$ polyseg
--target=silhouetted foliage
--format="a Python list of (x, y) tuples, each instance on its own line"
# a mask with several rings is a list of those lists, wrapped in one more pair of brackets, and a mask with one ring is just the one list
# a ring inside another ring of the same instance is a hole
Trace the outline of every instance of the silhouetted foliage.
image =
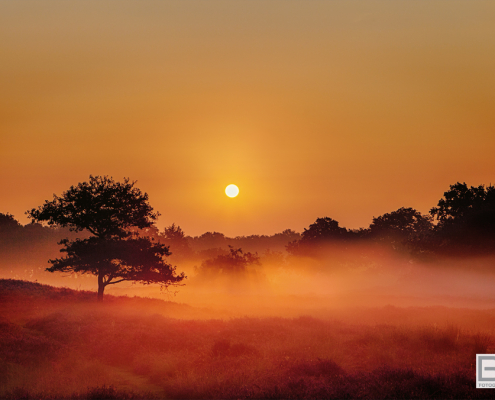
[(29, 279), (36, 279), (45, 274), (44, 267), (47, 259), (55, 257), (59, 251), (59, 247), (57, 244), (61, 237), (68, 237), (75, 238), (76, 233), (68, 231), (68, 228), (59, 228), (44, 226), (38, 223), (32, 223), (22, 226), (15, 217), (8, 213), (6, 214), (0, 214), (0, 274), (8, 273), (8, 276), (13, 277)]
[(302, 235), (290, 229), (287, 229), (282, 232), (270, 236), (266, 235), (257, 235), (239, 236), (232, 238), (217, 232), (207, 232), (202, 235), (194, 237), (186, 237), (192, 251), (199, 255), (210, 249), (219, 249), (224, 248), (229, 245), (252, 252), (261, 252), (269, 248), (276, 251), (284, 251), (286, 246), (290, 241), (299, 240)]
[(273, 238), (279, 240), (283, 243), (287, 243), (291, 241), (298, 240), (301, 238), (301, 234), (292, 230), (293, 229), (286, 229), (280, 233), (273, 234)]
[(423, 240), (423, 246), (436, 252), (459, 255), (482, 255), (495, 253), (495, 186), (487, 186), (469, 187), (464, 183), (458, 183), (450, 186), (450, 190), (444, 193), (444, 197), (438, 201), (438, 205), (430, 210), (430, 214), (438, 220), (438, 224), (433, 235)]
[(206, 232), (200, 236), (193, 238), (194, 247), (198, 251), (214, 248), (219, 248), (227, 246), (225, 235), (221, 233), (217, 232)]
[(179, 258), (183, 258), (187, 257), (191, 255), (192, 251), (189, 245), (189, 242), (184, 232), (181, 227), (174, 224), (170, 226), (163, 229), (165, 230), (159, 236), (161, 241), (169, 247), (174, 256)]
[(200, 272), (208, 274), (222, 274), (226, 275), (237, 274), (246, 272), (248, 267), (252, 265), (260, 265), (260, 258), (257, 253), (243, 252), (242, 248), (235, 248), (229, 245), (229, 254), (222, 254), (204, 261), (201, 265)]
[(329, 240), (342, 239), (347, 232), (346, 228), (339, 227), (339, 223), (331, 218), (325, 217), (323, 218), (318, 218), (315, 223), (311, 224), (307, 230), (305, 227), (301, 240), (303, 242), (320, 242)]
[(413, 241), (416, 237), (428, 235), (433, 228), (432, 217), (429, 215), (423, 215), (418, 211), (412, 208), (401, 208), (393, 212), (384, 214), (376, 218), (374, 217), (372, 223), (369, 228), (369, 234), (372, 239), (381, 242), (390, 243), (394, 249), (400, 248), (409, 241)]
[(482, 185), (475, 187), (471, 186), (470, 188), (464, 183), (457, 182), (456, 184), (450, 185), (450, 189), (444, 193), (444, 197), (440, 199), (437, 205), (430, 210), (430, 214), (440, 221), (440, 224), (444, 224), (465, 218), (474, 211), (478, 212), (481, 210), (486, 211), (486, 208), (493, 208), (493, 204), (495, 197), (495, 189), (492, 185), (486, 188)]
[(305, 228), (300, 240), (289, 242), (286, 248), (288, 252), (294, 255), (311, 255), (316, 253), (331, 242), (340, 241), (348, 237), (348, 232), (345, 228), (339, 227), (339, 223), (335, 220), (328, 217), (318, 218), (314, 223), (310, 225), (308, 229)]
[(0, 212), (0, 235), (11, 234), (14, 232), (18, 231), (22, 226), (14, 217), (14, 216), (9, 213), (4, 214)]
[(71, 187), (59, 197), (55, 195), (52, 201), (46, 200), (44, 204), (36, 209), (32, 209), (26, 213), (35, 222), (46, 222), (50, 225), (66, 226), (76, 232), (86, 229), (94, 235), (101, 238), (122, 237), (128, 237), (131, 233), (129, 228), (149, 228), (157, 218), (159, 214), (154, 212), (148, 201), (148, 195), (142, 192), (126, 177), (123, 182), (116, 182), (109, 176), (90, 176), (89, 182), (83, 182)]
[(105, 176), (90, 176), (89, 182), (83, 182), (73, 186), (60, 197), (55, 195), (53, 201), (47, 201), (41, 206), (26, 213), (35, 221), (43, 221), (51, 225), (67, 227), (74, 231), (86, 230), (95, 236), (85, 239), (63, 240), (59, 243), (66, 247), (60, 250), (68, 255), (63, 258), (49, 260), (52, 265), (46, 271), (75, 272), (92, 274), (98, 276), (98, 299), (102, 301), (104, 289), (107, 285), (125, 281), (138, 281), (142, 283), (159, 283), (163, 286), (177, 284), (185, 278), (184, 274), (176, 276), (175, 268), (163, 261), (163, 257), (171, 254), (164, 244), (155, 243), (148, 237), (138, 237), (138, 229), (151, 228), (158, 215), (148, 203), (148, 195), (142, 192), (126, 177), (122, 183)]
[[(366, 260), (367, 255), (391, 250), (402, 251), (407, 250), (418, 257), (429, 258), (436, 254), (464, 255), (468, 256), (493, 254), (495, 246), (494, 187), (490, 186), (469, 187), (464, 183), (453, 184), (429, 215), (423, 215), (415, 209), (402, 207), (395, 211), (374, 218), (369, 228), (347, 229), (331, 218), (319, 218), (301, 234), (289, 229), (273, 235), (256, 235), (228, 237), (218, 232), (208, 232), (196, 237), (186, 236), (180, 226), (173, 224), (160, 232), (153, 223), (156, 216), (147, 202), (147, 195), (142, 193), (127, 180), (122, 183), (112, 183), (112, 190), (91, 202), (91, 196), (111, 178), (90, 177), (90, 182), (73, 187), (65, 194), (28, 213), (35, 220), (44, 221), (53, 226), (45, 226), (35, 223), (23, 226), (10, 214), (0, 214), (0, 259), (2, 268), (23, 270), (23, 276), (32, 278), (32, 273), (26, 276), (26, 271), (40, 269), (40, 259), (55, 259), (55, 238), (67, 236), (74, 240), (76, 233), (104, 237), (119, 237), (126, 239), (131, 236), (147, 237), (152, 240), (165, 244), (172, 254), (172, 260), (198, 265), (206, 260), (229, 255), (227, 247), (241, 248), (246, 252), (263, 254), (264, 265), (291, 265), (285, 262), (285, 251), (294, 256), (308, 256), (320, 261), (334, 256), (334, 265), (358, 265)], [(112, 191), (131, 198), (133, 193), (142, 200), (111, 201)], [(139, 204), (140, 212), (130, 213), (129, 221), (122, 217), (133, 204)], [(58, 206), (64, 215), (55, 221), (51, 215)], [(107, 208), (98, 206), (108, 200), (112, 204)], [(112, 207), (118, 208), (119, 212), (112, 215)], [(81, 191), (81, 199), (73, 195)], [(366, 250), (359, 255), (360, 246)], [(89, 204), (87, 211), (83, 211), (85, 204)], [(109, 220), (111, 227), (105, 227)], [(438, 221), (433, 225), (433, 217)]]
[(65, 272), (90, 273), (98, 277), (98, 295), (101, 300), (104, 289), (107, 285), (114, 284), (124, 281), (135, 281), (145, 284), (158, 283), (164, 286), (179, 284), (184, 278), (184, 274), (176, 275), (176, 268), (163, 261), (163, 257), (171, 255), (168, 249), (164, 244), (152, 242), (147, 238), (129, 238), (125, 239), (115, 238), (106, 239), (97, 237), (92, 237), (88, 239), (70, 241), (66, 239), (59, 242), (66, 247), (60, 250), (68, 256), (48, 261), (53, 265), (46, 270), (50, 272)]

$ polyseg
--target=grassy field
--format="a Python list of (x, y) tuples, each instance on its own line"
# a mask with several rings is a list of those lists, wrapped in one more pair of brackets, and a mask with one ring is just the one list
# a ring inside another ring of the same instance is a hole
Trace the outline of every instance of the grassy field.
[(0, 396), (9, 399), (89, 398), (100, 399), (168, 398), (173, 399), (220, 399), (271, 398), (275, 399), (434, 398), (468, 399), (495, 398), (495, 391), (475, 389), (475, 354), (495, 352), (492, 334), (495, 324), (495, 310), (477, 310), (440, 307), (395, 307), (334, 309), (320, 316), (276, 317), (255, 317), (215, 318), (215, 312), (155, 299), (107, 296), (103, 304), (96, 304), (95, 293), (58, 288), (22, 281), (0, 279)]

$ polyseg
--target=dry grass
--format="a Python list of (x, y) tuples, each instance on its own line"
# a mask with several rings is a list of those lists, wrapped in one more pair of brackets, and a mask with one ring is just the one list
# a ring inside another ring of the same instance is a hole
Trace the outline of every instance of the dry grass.
[[(75, 301), (60, 299), (58, 309), (43, 308), (44, 296), (23, 297), (25, 314), (12, 314), (7, 296), (0, 307), (0, 395), (9, 399), (87, 398), (98, 399), (170, 398), (175, 399), (321, 398), (328, 399), (355, 398), (482, 398), (495, 397), (495, 392), (474, 389), (475, 353), (493, 351), (490, 331), (472, 331), (468, 325), (450, 323), (407, 325), (395, 316), (398, 309), (389, 310), (389, 324), (366, 324), (305, 316), (296, 318), (251, 318), (188, 320), (170, 318), (142, 308), (140, 313), (128, 311), (129, 299), (97, 307), (92, 300)], [(375, 311), (377, 317), (387, 311), (380, 309)]]

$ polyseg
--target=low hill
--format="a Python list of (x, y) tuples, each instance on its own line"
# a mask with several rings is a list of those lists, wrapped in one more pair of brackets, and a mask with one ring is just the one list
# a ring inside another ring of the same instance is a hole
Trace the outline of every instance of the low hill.
[(71, 309), (86, 308), (102, 309), (135, 314), (152, 314), (156, 313), (166, 317), (186, 319), (197, 318), (207, 318), (208, 310), (174, 302), (153, 298), (105, 295), (104, 304), (98, 304), (96, 292), (84, 290), (75, 290), (63, 287), (56, 287), (36, 282), (12, 279), (0, 279), (0, 317), (17, 319), (23, 316), (43, 315), (70, 307)]
[(21, 296), (24, 297), (43, 299), (62, 299), (76, 301), (90, 301), (95, 299), (95, 293), (90, 291), (79, 291), (66, 288), (59, 288), (44, 284), (39, 283), (13, 279), (0, 279), (0, 300), (7, 301), (12, 298)]

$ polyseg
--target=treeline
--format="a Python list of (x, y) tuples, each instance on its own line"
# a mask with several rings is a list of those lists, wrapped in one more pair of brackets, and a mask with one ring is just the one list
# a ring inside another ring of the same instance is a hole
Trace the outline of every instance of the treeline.
[(422, 214), (417, 210), (405, 207), (373, 218), (369, 228), (349, 229), (339, 226), (339, 222), (329, 217), (319, 218), (300, 234), (288, 229), (272, 236), (255, 235), (244, 237), (229, 238), (218, 232), (209, 232), (197, 237), (187, 237), (178, 226), (172, 225), (158, 235), (180, 254), (194, 254), (201, 259), (210, 259), (229, 255), (227, 246), (233, 247), (230, 251), (233, 259), (235, 248), (250, 252), (263, 252), (268, 257), (267, 249), (272, 250), (271, 257), (278, 257), (285, 249), (290, 256), (299, 256), (319, 258), (355, 250), (359, 246), (369, 251), (370, 247), (383, 248), (417, 257), (446, 256), (486, 256), (495, 254), (495, 187), (481, 185), (476, 187), (458, 182), (450, 187), (428, 214)]
[(71, 232), (68, 228), (52, 227), (43, 226), (37, 223), (33, 223), (22, 225), (17, 221), (13, 215), (0, 213), (0, 273), (5, 276), (17, 276), (25, 278), (35, 278), (37, 274), (47, 266), (47, 260), (58, 256), (60, 247), (57, 243), (63, 238), (87, 237), (88, 235), (82, 232), (77, 233)]
[[(241, 265), (269, 262), (280, 263), (288, 257), (311, 257), (317, 259), (338, 255), (344, 257), (358, 248), (384, 248), (418, 257), (441, 256), (480, 256), (495, 255), (495, 187), (491, 185), (474, 187), (458, 182), (450, 187), (427, 215), (412, 208), (402, 208), (373, 218), (369, 228), (347, 229), (330, 217), (319, 218), (300, 234), (290, 229), (273, 235), (253, 235), (230, 238), (219, 232), (207, 232), (199, 236), (187, 236), (180, 226), (173, 224), (161, 231), (154, 226), (138, 233), (165, 244), (172, 252), (171, 261), (175, 263), (185, 262), (208, 268), (215, 264), (228, 265), (229, 259), (234, 269)], [(22, 226), (11, 214), (0, 214), (0, 265), (4, 271), (18, 267), (44, 269), (48, 259), (57, 257), (60, 248), (57, 244), (62, 238), (84, 237), (84, 232), (74, 233), (65, 228), (49, 227), (34, 223)]]
[(495, 255), (495, 187), (481, 185), (476, 187), (457, 182), (449, 188), (436, 206), (432, 208), (429, 213), (424, 215), (412, 208), (401, 208), (373, 219), (369, 227), (365, 229), (351, 230), (339, 226), (338, 222), (328, 217), (319, 218), (302, 233), (301, 238), (288, 244), (287, 250), (290, 254), (308, 256), (323, 256), (330, 249), (334, 252), (336, 243), (341, 251), (355, 243), (381, 244), (396, 251), (405, 252), (415, 256), (482, 256)]
[[(230, 238), (219, 232), (208, 232), (194, 237), (186, 235), (180, 226), (174, 224), (161, 230), (154, 226), (139, 231), (139, 236), (146, 236), (169, 247), (172, 254), (170, 258), (171, 262), (179, 264), (186, 263), (211, 265), (212, 260), (229, 260), (230, 254), (237, 254), (233, 261), (234, 265), (238, 265), (240, 259), (246, 257), (251, 261), (259, 258), (256, 253), (264, 254), (265, 260), (271, 258), (281, 259), (288, 243), (300, 239), (302, 235), (290, 229), (271, 235), (259, 235), (241, 236)], [(73, 240), (77, 238), (87, 238), (92, 235), (88, 232), (73, 232), (66, 228), (42, 225), (38, 223), (32, 223), (23, 225), (12, 215), (8, 213), (0, 213), (0, 272), (5, 276), (12, 276), (25, 279), (29, 278), (34, 279), (47, 267), (48, 260), (60, 257), (60, 241), (66, 238)]]

